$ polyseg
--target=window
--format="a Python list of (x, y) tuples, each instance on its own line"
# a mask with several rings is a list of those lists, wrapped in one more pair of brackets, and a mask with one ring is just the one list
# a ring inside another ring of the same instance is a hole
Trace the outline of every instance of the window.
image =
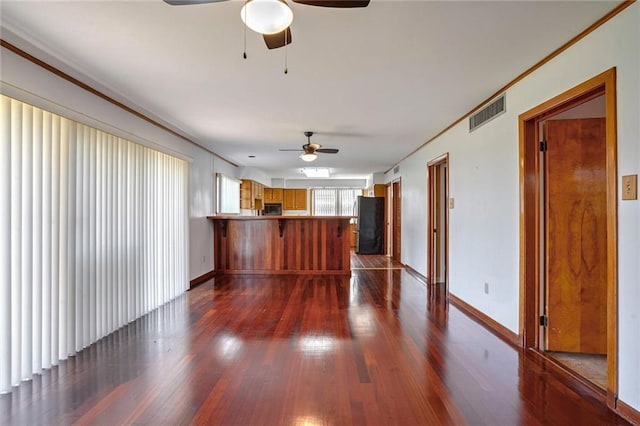
[(319, 188), (313, 190), (313, 215), (322, 216), (355, 216), (355, 204), (358, 195), (362, 195), (362, 189), (344, 188)]
[(217, 196), (217, 214), (240, 214), (240, 181), (219, 173), (216, 174)]

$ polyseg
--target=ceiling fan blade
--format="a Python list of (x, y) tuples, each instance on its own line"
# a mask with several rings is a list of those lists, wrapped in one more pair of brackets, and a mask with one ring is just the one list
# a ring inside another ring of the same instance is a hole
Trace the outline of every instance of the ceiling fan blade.
[(166, 3), (173, 6), (192, 5), (202, 4), (215, 3), (219, 2), (228, 1), (229, 0), (162, 0)]
[(354, 8), (367, 7), (371, 0), (293, 0), (293, 2), (306, 5), (315, 6), (335, 8)]
[[(274, 34), (269, 34), (271, 35), (264, 34), (263, 37), (268, 49), (274, 49), (282, 47), (287, 44), (291, 44), (292, 38), (290, 26), (281, 32)], [(286, 38), (286, 44), (285, 41), (285, 36)]]
[(339, 149), (327, 148), (318, 148), (320, 149), (316, 149), (315, 152), (333, 154), (335, 154), (339, 152)]
[(279, 151), (284, 152), (288, 151), (293, 152), (301, 152), (304, 150), (298, 149), (279, 149)]

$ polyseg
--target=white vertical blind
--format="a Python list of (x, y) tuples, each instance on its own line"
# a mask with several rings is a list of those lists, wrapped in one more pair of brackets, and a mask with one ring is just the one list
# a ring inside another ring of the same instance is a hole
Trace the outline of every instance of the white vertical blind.
[(338, 215), (343, 216), (356, 216), (355, 207), (356, 201), (358, 196), (362, 194), (362, 191), (358, 189), (346, 189), (342, 188), (337, 190), (338, 206)]
[(12, 387), (38, 373), (178, 295), (187, 288), (187, 162), (3, 96), (0, 102), (0, 393), (10, 392)]
[(313, 215), (322, 216), (332, 216), (337, 214), (337, 210), (336, 189), (332, 188), (325, 189), (319, 188), (313, 189)]
[(350, 188), (317, 188), (313, 190), (313, 215), (340, 216), (355, 216), (354, 208), (357, 196), (362, 194), (362, 190)]
[(5, 348), (11, 348), (12, 344), (11, 333), (11, 307), (12, 299), (11, 254), (12, 242), (10, 238), (10, 231), (12, 210), (11, 206), (12, 172), (11, 164), (12, 156), (11, 119), (11, 105), (8, 99), (2, 97), (0, 111), (0, 183), (0, 240), (0, 348), (4, 348), (0, 352), (0, 391), (11, 385), (11, 351)]

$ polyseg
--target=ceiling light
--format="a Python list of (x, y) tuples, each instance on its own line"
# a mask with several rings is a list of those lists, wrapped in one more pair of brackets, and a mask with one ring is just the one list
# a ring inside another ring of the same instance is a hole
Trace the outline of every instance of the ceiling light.
[(275, 34), (283, 31), (291, 25), (293, 18), (293, 12), (283, 0), (247, 0), (241, 11), (241, 18), (246, 25), (255, 32), (262, 34)]
[(307, 162), (309, 162), (313, 161), (317, 158), (317, 154), (310, 152), (305, 152), (298, 157)]
[(327, 178), (330, 176), (329, 169), (327, 168), (303, 168), (302, 170), (304, 174), (308, 177), (315, 178)]

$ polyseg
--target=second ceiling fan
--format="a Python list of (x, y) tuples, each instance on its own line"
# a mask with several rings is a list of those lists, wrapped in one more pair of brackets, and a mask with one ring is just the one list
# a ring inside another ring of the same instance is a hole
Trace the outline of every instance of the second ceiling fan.
[[(279, 48), (292, 43), (290, 26), (293, 19), (293, 13), (284, 0), (247, 0), (241, 11), (241, 17), (247, 27), (263, 35), (264, 41), (269, 49)], [(306, 5), (334, 8), (359, 8), (368, 6), (370, 0), (291, 0), (295, 3)], [(162, 0), (170, 5), (174, 6), (216, 3), (230, 0)]]
[(335, 154), (339, 152), (339, 149), (333, 148), (323, 148), (318, 144), (310, 142), (310, 137), (314, 135), (312, 131), (305, 131), (304, 134), (307, 138), (307, 143), (302, 146), (302, 150), (296, 149), (280, 149), (280, 151), (301, 151), (303, 152), (300, 156), (301, 159), (308, 162), (313, 161), (317, 158), (317, 153)]

